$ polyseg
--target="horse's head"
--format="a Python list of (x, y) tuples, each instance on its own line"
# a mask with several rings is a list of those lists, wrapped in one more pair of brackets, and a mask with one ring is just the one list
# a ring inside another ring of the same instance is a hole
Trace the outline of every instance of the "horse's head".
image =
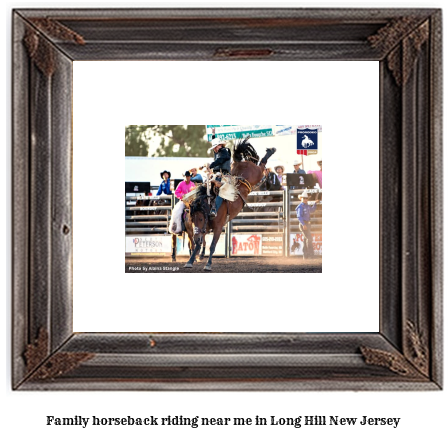
[(195, 244), (202, 245), (203, 241), (207, 232), (207, 228), (208, 220), (210, 212), (210, 207), (207, 201), (206, 195), (204, 196), (199, 196), (191, 203), (190, 208), (190, 220), (192, 225), (193, 231), (193, 237)]

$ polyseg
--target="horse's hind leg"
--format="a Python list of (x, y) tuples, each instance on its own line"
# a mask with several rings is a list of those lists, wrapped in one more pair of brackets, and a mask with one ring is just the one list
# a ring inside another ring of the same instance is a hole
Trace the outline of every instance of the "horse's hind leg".
[(269, 158), (276, 152), (276, 148), (269, 148), (266, 150), (266, 154), (262, 159), (260, 163), (260, 166), (263, 165), (262, 167), (265, 167)]
[(174, 262), (176, 261), (177, 245), (177, 236), (174, 234), (172, 234), (172, 261)]
[(212, 243), (210, 247), (210, 253), (208, 261), (205, 267), (204, 266), (204, 270), (209, 271), (211, 271), (212, 259), (216, 246), (217, 243), (221, 234), (222, 228), (222, 223), (221, 226), (216, 226), (214, 233), (213, 239)]

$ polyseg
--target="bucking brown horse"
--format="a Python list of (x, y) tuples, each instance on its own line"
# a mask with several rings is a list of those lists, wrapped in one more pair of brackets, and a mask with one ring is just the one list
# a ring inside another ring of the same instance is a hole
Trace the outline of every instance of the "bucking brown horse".
[[(187, 216), (185, 223), (187, 232), (192, 250), (190, 259), (184, 267), (188, 268), (192, 268), (198, 253), (205, 240), (205, 236), (211, 229), (213, 232), (213, 240), (210, 247), (210, 254), (204, 270), (211, 271), (212, 260), (215, 249), (223, 228), (227, 222), (235, 218), (240, 212), (248, 201), (247, 200), (249, 194), (256, 185), (262, 180), (267, 161), (276, 152), (275, 148), (267, 149), (266, 154), (260, 162), (256, 151), (246, 138), (233, 146), (233, 163), (231, 167), (231, 174), (239, 179), (237, 187), (239, 192), (238, 198), (234, 201), (223, 200), (215, 218), (210, 218), (210, 207), (207, 201), (206, 187), (201, 187), (196, 198), (190, 205), (190, 212)], [(176, 258), (175, 249), (176, 236), (173, 234), (173, 261)], [(201, 255), (203, 258), (205, 249), (205, 245)]]

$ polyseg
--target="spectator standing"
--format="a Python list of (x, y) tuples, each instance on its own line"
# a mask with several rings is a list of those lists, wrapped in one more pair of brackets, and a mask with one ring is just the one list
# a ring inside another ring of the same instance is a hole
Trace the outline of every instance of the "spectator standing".
[(302, 169), (301, 170), (302, 163), (300, 161), (296, 160), (293, 163), (294, 169), (293, 173), (298, 174), (306, 174), (306, 171)]
[(186, 171), (184, 176), (185, 180), (180, 183), (177, 187), (175, 191), (175, 195), (178, 199), (182, 200), (183, 196), (187, 194), (196, 187), (194, 183), (191, 180), (191, 175), (189, 171)]
[[(182, 234), (182, 215), (186, 205), (182, 202), (178, 202), (173, 209), (170, 223), (169, 228), (169, 232), (171, 233)], [(185, 180), (179, 183), (175, 191), (175, 195), (178, 199), (182, 200), (183, 197), (196, 187), (194, 183), (189, 179), (191, 179), (191, 175), (189, 171), (186, 171), (184, 176)]]
[[(285, 169), (283, 165), (279, 165), (274, 168), (274, 169), (277, 174), (277, 176), (281, 184), (282, 186), (283, 184), (283, 176)], [(282, 188), (284, 189), (283, 186)]]
[(320, 169), (318, 170), (313, 170), (308, 172), (308, 174), (314, 174), (316, 181), (319, 185), (320, 188), (322, 188), (322, 161), (320, 160), (321, 161), (317, 161), (317, 165), (318, 165)]
[(312, 245), (311, 224), (311, 215), (316, 209), (319, 202), (320, 201), (316, 201), (312, 207), (308, 203), (308, 195), (305, 190), (299, 197), (302, 202), (298, 205), (296, 209), (297, 217), (299, 221), (299, 229), (303, 236), (303, 258), (306, 259), (314, 257), (314, 250)]
[(170, 181), (171, 173), (166, 170), (165, 170), (160, 174), (163, 181), (162, 182), (159, 187), (157, 194), (157, 196), (159, 196), (163, 194), (167, 195), (171, 195), (172, 194), (170, 188)]
[(281, 182), (276, 173), (272, 172), (271, 168), (267, 168), (265, 171), (266, 179), (266, 190), (271, 191), (281, 190)]
[(203, 180), (202, 175), (199, 174), (197, 170), (197, 168), (194, 168), (190, 170), (191, 176), (191, 181), (196, 184), (202, 184), (203, 182)]
[[(306, 174), (305, 170), (301, 169), (302, 163), (301, 161), (295, 160), (293, 163), (294, 169), (293, 173), (296, 174), (302, 175)], [(305, 179), (302, 177), (300, 177), (299, 180), (299, 185), (297, 186), (291, 186), (291, 188), (292, 190), (297, 189), (302, 189), (306, 187), (305, 184)]]

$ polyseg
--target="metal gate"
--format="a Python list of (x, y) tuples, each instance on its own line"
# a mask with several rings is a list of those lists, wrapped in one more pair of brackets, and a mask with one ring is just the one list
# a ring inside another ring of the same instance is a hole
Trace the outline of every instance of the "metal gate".
[(169, 224), (174, 206), (174, 195), (163, 195), (159, 196), (125, 196), (125, 252), (126, 256), (145, 256), (152, 255), (162, 256), (171, 254), (171, 234), (169, 234)]

